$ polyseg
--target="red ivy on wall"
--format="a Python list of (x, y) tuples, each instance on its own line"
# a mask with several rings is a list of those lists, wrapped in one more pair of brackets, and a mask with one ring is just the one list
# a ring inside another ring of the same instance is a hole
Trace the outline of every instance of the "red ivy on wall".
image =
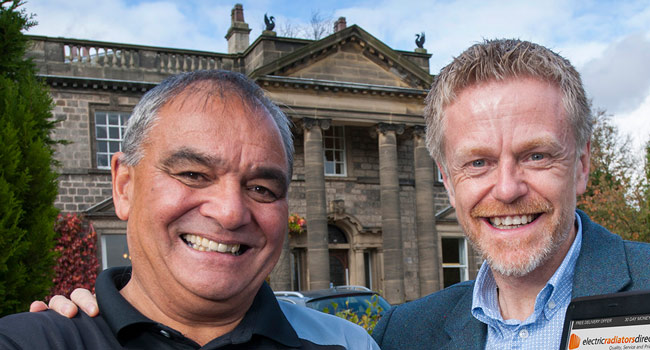
[(72, 291), (76, 288), (85, 288), (91, 290), (94, 294), (94, 286), (98, 268), (97, 249), (97, 236), (92, 224), (85, 224), (77, 214), (67, 214), (64, 216), (60, 214), (57, 219), (55, 226), (55, 230), (57, 234), (57, 242), (55, 250), (59, 255), (55, 270), (54, 285), (52, 289), (50, 298), (55, 295), (62, 295), (69, 296)]

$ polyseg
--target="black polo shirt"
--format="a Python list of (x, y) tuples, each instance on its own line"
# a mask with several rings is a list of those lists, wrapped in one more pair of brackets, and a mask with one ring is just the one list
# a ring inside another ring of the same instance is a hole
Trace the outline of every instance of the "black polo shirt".
[[(238, 326), (232, 331), (211, 341), (202, 347), (192, 340), (183, 336), (180, 332), (146, 318), (125, 300), (118, 291), (130, 280), (130, 268), (114, 268), (103, 271), (98, 277), (96, 283), (96, 292), (101, 315), (92, 319), (82, 312), (70, 320), (52, 311), (11, 315), (0, 319), (0, 349), (189, 349), (337, 349), (349, 349), (358, 348), (355, 343), (364, 344), (363, 348), (369, 349), (377, 347), (374, 342), (359, 338), (364, 336), (347, 321), (330, 319), (327, 315), (302, 307), (292, 306), (283, 311), (267, 284), (262, 285), (252, 305)], [(324, 337), (318, 328), (332, 323), (333, 332)], [(303, 324), (290, 323), (284, 312), (290, 313), (294, 319)], [(308, 336), (299, 336), (293, 327), (303, 327), (300, 332)]]

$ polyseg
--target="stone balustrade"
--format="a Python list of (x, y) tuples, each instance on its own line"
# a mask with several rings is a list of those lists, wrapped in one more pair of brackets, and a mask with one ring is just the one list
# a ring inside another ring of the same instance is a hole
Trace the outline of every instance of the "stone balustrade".
[(141, 81), (158, 82), (171, 74), (204, 69), (220, 69), (237, 70), (234, 64), (236, 58), (232, 55), (200, 51), (155, 47), (85, 40), (46, 37), (42, 36), (29, 36), (32, 42), (31, 48), (26, 55), (33, 59), (41, 74), (47, 76), (60, 76)]

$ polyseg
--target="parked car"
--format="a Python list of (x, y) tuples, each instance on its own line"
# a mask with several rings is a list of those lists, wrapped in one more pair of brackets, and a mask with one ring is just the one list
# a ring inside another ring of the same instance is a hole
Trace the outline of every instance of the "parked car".
[(335, 286), (327, 289), (297, 292), (293, 291), (280, 291), (274, 292), (277, 299), (281, 301), (307, 307), (331, 314), (348, 309), (355, 313), (360, 318), (372, 304), (376, 300), (377, 307), (371, 307), (371, 314), (377, 314), (381, 315), (392, 306), (387, 301), (377, 293), (365, 287), (359, 286)]

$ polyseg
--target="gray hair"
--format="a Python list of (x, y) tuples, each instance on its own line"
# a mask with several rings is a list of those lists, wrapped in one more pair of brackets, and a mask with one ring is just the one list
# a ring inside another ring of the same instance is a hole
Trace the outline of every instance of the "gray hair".
[(189, 88), (201, 83), (209, 84), (209, 94), (218, 93), (222, 95), (226, 92), (238, 94), (242, 99), (253, 106), (260, 105), (268, 111), (279, 130), (284, 146), (288, 162), (288, 181), (290, 181), (293, 168), (293, 157), (294, 153), (293, 136), (291, 129), (291, 122), (276, 104), (268, 99), (260, 87), (242, 74), (230, 71), (218, 70), (201, 70), (181, 74), (169, 77), (144, 95), (134, 109), (127, 126), (122, 145), (123, 155), (121, 161), (130, 166), (135, 166), (143, 157), (143, 143), (146, 139), (149, 132), (158, 118), (157, 113), (162, 107)]
[(496, 40), (486, 40), (470, 47), (443, 69), (434, 79), (431, 90), (425, 100), (426, 144), (431, 155), (442, 167), (448, 175), (444, 147), (444, 109), (454, 101), (461, 90), (473, 84), (492, 80), (499, 81), (514, 77), (524, 77), (535, 78), (554, 84), (559, 87), (563, 95), (563, 102), (569, 123), (573, 128), (577, 148), (580, 153), (591, 137), (593, 125), (590, 108), (579, 74), (568, 60), (547, 48), (530, 42), (511, 39), (500, 39)]

